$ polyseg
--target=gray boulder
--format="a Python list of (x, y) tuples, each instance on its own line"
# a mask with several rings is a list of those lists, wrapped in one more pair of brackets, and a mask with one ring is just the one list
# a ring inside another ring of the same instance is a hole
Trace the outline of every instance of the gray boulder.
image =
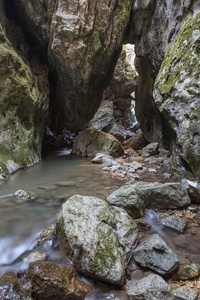
[(116, 206), (120, 206), (124, 208), (133, 218), (138, 218), (142, 216), (144, 212), (145, 207), (145, 203), (144, 199), (141, 198), (134, 189), (133, 185), (129, 185), (131, 186), (123, 186), (119, 189), (115, 191), (110, 195), (107, 197), (107, 201), (111, 204)]
[(107, 197), (107, 201), (112, 204), (117, 206), (121, 206), (125, 208), (130, 215), (134, 217), (141, 216), (143, 212), (145, 207), (152, 207), (158, 209), (168, 209), (180, 207), (187, 205), (191, 202), (186, 190), (184, 188), (180, 183), (164, 183), (164, 184), (156, 182), (152, 183), (143, 182), (139, 182), (131, 185), (127, 185), (123, 186), (117, 190)]
[(155, 143), (151, 143), (147, 145), (147, 146), (142, 149), (141, 154), (142, 156), (146, 157), (156, 155), (158, 154), (159, 145), (156, 141)]
[(136, 300), (155, 300), (153, 299), (171, 300), (175, 298), (170, 294), (168, 285), (163, 278), (158, 275), (154, 274), (150, 274), (150, 275), (141, 279), (137, 280), (132, 280), (127, 282), (126, 289), (129, 299)]
[(161, 215), (160, 213), (159, 219), (162, 224), (167, 227), (169, 227), (181, 232), (185, 232), (184, 231), (187, 225), (187, 219), (178, 217), (179, 216), (174, 215), (170, 215), (166, 213), (162, 213)]
[(125, 279), (125, 267), (126, 269), (125, 257), (129, 247), (134, 243), (137, 236), (137, 226), (124, 210), (110, 207), (106, 201), (93, 197), (75, 195), (71, 197), (62, 205), (57, 225), (59, 236), (66, 255), (68, 257), (73, 261), (75, 268), (85, 274), (106, 282), (122, 285)]
[(90, 126), (91, 126), (100, 130), (102, 130), (110, 124), (114, 117), (113, 114), (113, 101), (103, 100), (98, 110), (93, 118), (90, 122)]
[(133, 254), (133, 256), (136, 262), (140, 264), (141, 266), (149, 268), (157, 272), (158, 273), (163, 275), (168, 274), (172, 272), (178, 268), (179, 264), (179, 260), (177, 256), (167, 245), (161, 238), (158, 234), (154, 234), (139, 245), (136, 249)]
[(176, 287), (172, 289), (172, 292), (174, 296), (178, 297), (178, 299), (187, 300), (197, 300), (198, 294), (198, 290), (190, 287), (184, 286), (178, 286), (180, 287)]
[(109, 134), (92, 127), (89, 127), (78, 135), (75, 139), (73, 147), (73, 153), (75, 153), (79, 155), (93, 157), (99, 152), (103, 152), (112, 156), (115, 157), (121, 156), (124, 152), (124, 151), (121, 144), (116, 138)]

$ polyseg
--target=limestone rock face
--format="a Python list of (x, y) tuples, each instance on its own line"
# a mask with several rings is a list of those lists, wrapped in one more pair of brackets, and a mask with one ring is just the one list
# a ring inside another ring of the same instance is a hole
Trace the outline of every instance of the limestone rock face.
[(59, 218), (57, 224), (59, 236), (66, 255), (68, 257), (73, 261), (75, 268), (85, 274), (101, 280), (119, 285), (123, 285), (125, 278), (125, 269), (126, 265), (125, 258), (126, 253), (130, 250), (131, 246), (135, 241), (137, 237), (137, 227), (134, 221), (127, 214), (125, 210), (112, 207), (110, 208), (107, 202), (97, 198), (86, 196), (75, 195), (71, 197), (62, 205)]
[[(48, 49), (48, 58), (54, 78), (56, 78), (56, 92), (55, 97), (52, 101), (51, 109), (55, 118), (52, 122), (58, 126), (75, 126), (80, 127), (88, 122), (95, 114), (102, 98), (103, 91), (108, 84), (120, 53), (122, 44), (130, 17), (132, 0), (127, 0), (111, 1), (105, 0), (101, 1), (97, 0), (77, 1), (64, 0), (54, 1), (40, 0), (28, 2), (24, 0), (15, 0), (17, 11), (26, 25), (27, 30), (38, 40), (38, 31), (40, 34), (41, 44)], [(59, 119), (59, 125), (55, 122)]]
[(16, 52), (4, 34), (1, 26), (0, 29), (0, 105), (0, 172), (5, 173), (12, 173), (21, 167), (33, 165), (34, 163), (38, 162), (41, 156), (41, 145), (47, 113), (49, 99), (48, 98), (48, 85), (43, 76), (43, 80), (38, 81), (36, 77), (33, 74), (29, 66), (25, 64)]
[(198, 111), (199, 103), (199, 42), (199, 18), (198, 14), (200, 10), (199, 1), (195, 0), (181, 1), (160, 1), (151, 0), (149, 1), (135, 1), (131, 21), (132, 25), (128, 35), (128, 41), (135, 44), (136, 56), (136, 68), (140, 76), (139, 82), (136, 95), (136, 115), (145, 137), (149, 141), (158, 141), (172, 148), (172, 144), (177, 142), (178, 147), (183, 158), (190, 166), (195, 175), (199, 178), (199, 121)]
[(75, 139), (73, 147), (73, 153), (84, 156), (93, 157), (99, 152), (108, 154), (114, 157), (117, 157), (123, 154), (123, 149), (120, 142), (114, 137), (111, 135), (107, 133), (105, 133), (99, 130), (92, 127), (89, 127), (77, 136)]
[(200, 172), (199, 168), (200, 158), (200, 98), (199, 90), (200, 74), (199, 48), (200, 46), (200, 13), (197, 13), (194, 17), (190, 18), (181, 29), (176, 42), (170, 44), (161, 67), (155, 83), (154, 94), (155, 102), (161, 113), (168, 122), (172, 130), (176, 133), (177, 143), (181, 149), (182, 157), (190, 166), (194, 174), (200, 179)]

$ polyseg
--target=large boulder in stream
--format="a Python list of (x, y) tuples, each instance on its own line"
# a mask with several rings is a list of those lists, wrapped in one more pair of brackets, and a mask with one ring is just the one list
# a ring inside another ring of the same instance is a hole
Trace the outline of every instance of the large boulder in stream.
[(107, 154), (113, 157), (117, 157), (121, 156), (124, 152), (124, 151), (120, 142), (113, 136), (107, 133), (105, 133), (93, 127), (89, 127), (78, 135), (75, 139), (73, 147), (73, 153), (75, 153), (79, 155), (93, 157), (99, 152)]
[(178, 268), (179, 266), (179, 260), (177, 256), (167, 245), (161, 238), (158, 234), (154, 234), (140, 244), (135, 250), (133, 254), (134, 259), (138, 263), (143, 267), (145, 267), (149, 268), (162, 275), (168, 274), (172, 272)]
[(57, 225), (60, 240), (65, 252), (66, 256), (72, 260), (76, 269), (86, 275), (91, 276), (100, 280), (118, 285), (122, 285), (125, 279), (126, 257), (137, 237), (137, 227), (134, 221), (128, 215), (124, 209), (120, 208), (110, 207), (106, 201), (94, 197), (75, 195), (71, 197), (62, 205)]
[(172, 209), (184, 206), (190, 204), (191, 201), (184, 187), (179, 183), (164, 183), (164, 184), (156, 182), (140, 182), (129, 185), (123, 186), (117, 190), (107, 197), (107, 201), (112, 205), (121, 206), (126, 209), (129, 214), (136, 218), (144, 211), (145, 207), (157, 209)]

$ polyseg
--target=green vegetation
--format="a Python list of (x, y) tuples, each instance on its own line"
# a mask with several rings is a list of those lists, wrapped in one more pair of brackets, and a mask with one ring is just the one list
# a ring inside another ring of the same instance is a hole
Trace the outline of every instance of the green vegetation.
[(176, 83), (181, 80), (181, 73), (186, 71), (188, 75), (193, 76), (196, 72), (196, 68), (199, 67), (200, 52), (198, 42), (195, 47), (191, 47), (193, 40), (193, 35), (195, 31), (199, 32), (200, 28), (200, 13), (198, 13), (195, 18), (189, 19), (182, 29), (181, 29), (177, 40), (172, 47), (168, 46), (165, 57), (156, 80), (155, 86), (158, 86), (159, 91), (161, 94), (166, 93), (170, 94), (171, 91)]

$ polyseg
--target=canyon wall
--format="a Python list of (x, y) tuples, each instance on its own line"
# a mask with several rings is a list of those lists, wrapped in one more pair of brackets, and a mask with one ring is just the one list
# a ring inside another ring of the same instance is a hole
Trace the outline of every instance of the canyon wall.
[[(30, 87), (32, 103), (27, 110), (33, 111), (30, 129), (24, 129), (30, 133), (31, 140), (23, 146), (30, 153), (34, 147), (38, 149), (35, 161), (39, 160), (40, 154), (41, 142), (44, 129), (47, 124), (54, 130), (59, 130), (65, 127), (72, 130), (82, 129), (91, 119), (100, 105), (103, 91), (108, 85), (121, 50), (122, 44), (128, 42), (135, 45), (136, 57), (136, 67), (140, 77), (136, 91), (136, 112), (142, 131), (148, 141), (157, 141), (179, 154), (188, 164), (195, 175), (200, 178), (198, 167), (200, 162), (199, 117), (199, 74), (200, 28), (199, 21), (200, 1), (192, 0), (96, 0), (30, 0), (4, 1), (7, 18), (1, 16), (2, 31), (1, 46), (10, 45), (6, 39), (5, 34), (12, 40), (12, 34), (8, 24), (13, 20), (20, 26), (30, 47), (34, 46), (35, 51), (42, 62), (49, 66), (49, 76), (42, 77), (49, 80), (51, 97), (49, 106), (48, 84), (44, 84), (43, 88), (38, 89), (33, 68), (30, 57), (24, 57), (23, 42), (12, 52), (14, 56), (18, 55), (19, 64), (13, 64), (11, 60), (9, 69), (15, 68), (11, 73), (16, 73), (23, 78), (17, 85), (17, 89), (28, 80)], [(13, 94), (5, 98), (1, 87), (1, 125), (6, 121), (9, 114), (4, 112), (4, 106), (13, 108)], [(26, 111), (25, 101), (18, 95), (18, 102), (14, 101), (16, 111)], [(38, 120), (34, 117), (35, 111), (37, 116), (44, 116), (42, 124), (38, 127)], [(5, 141), (3, 137), (4, 125), (1, 126), (1, 148)], [(26, 123), (19, 118), (20, 126), (26, 128)], [(17, 130), (18, 141), (22, 141), (20, 130)], [(34, 140), (37, 146), (31, 147)], [(0, 58), (4, 61), (3, 51)], [(26, 163), (24, 158), (24, 166), (32, 163)], [(26, 71), (21, 72), (24, 67)]]

